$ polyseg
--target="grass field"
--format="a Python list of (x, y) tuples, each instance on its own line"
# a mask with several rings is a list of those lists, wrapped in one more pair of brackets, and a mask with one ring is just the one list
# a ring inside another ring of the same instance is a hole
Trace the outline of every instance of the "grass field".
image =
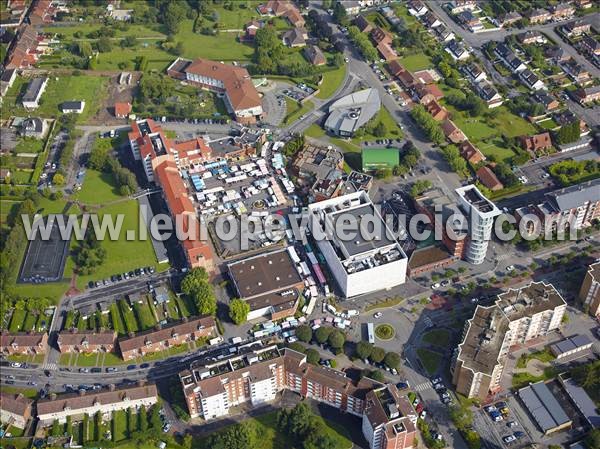
[(422, 341), (436, 346), (445, 347), (449, 344), (450, 340), (450, 332), (444, 329), (435, 329), (423, 334)]
[(93, 205), (104, 204), (125, 198), (119, 195), (118, 188), (114, 185), (113, 174), (102, 172), (95, 171), (97, 170), (87, 169), (85, 175), (83, 185), (80, 191), (75, 194), (74, 198), (85, 204), (91, 204)]
[(362, 136), (353, 138), (352, 142), (356, 144), (360, 144), (360, 142), (367, 141), (372, 141), (380, 139), (396, 139), (402, 137), (403, 133), (398, 124), (394, 119), (388, 110), (383, 106), (379, 111), (377, 116), (372, 119), (376, 124), (383, 122), (387, 130), (386, 134), (382, 136), (376, 136), (372, 134), (367, 133)]
[(343, 82), (346, 72), (346, 66), (344, 65), (336, 69), (323, 73), (323, 80), (319, 88), (319, 93), (315, 96), (320, 99), (326, 99), (332, 96), (341, 84)]
[[(63, 115), (58, 106), (65, 101), (74, 100), (86, 100), (85, 108), (82, 114), (77, 114), (78, 122), (84, 122), (90, 117), (96, 114), (104, 97), (106, 96), (108, 79), (100, 76), (70, 76), (64, 75), (57, 78), (53, 77), (48, 81), (46, 89), (41, 98), (40, 107), (35, 110), (35, 115), (47, 118)], [(20, 101), (29, 79), (18, 77), (4, 99), (4, 106), (11, 110), (12, 115), (28, 116), (32, 113), (22, 107)]]
[(283, 124), (291, 123), (297, 120), (304, 114), (314, 109), (314, 102), (306, 101), (301, 105), (293, 99), (286, 97), (286, 111), (287, 113), (283, 120)]
[[(288, 449), (296, 446), (294, 442), (288, 436), (277, 431), (277, 412), (270, 412), (251, 419), (258, 427), (258, 432), (261, 436), (262, 444), (262, 449)], [(352, 448), (353, 444), (349, 437), (348, 431), (336, 423), (317, 417), (317, 419), (322, 420), (328, 434), (333, 437), (336, 443), (334, 447), (337, 449), (347, 449)], [(194, 439), (192, 446), (193, 449), (208, 449), (206, 444), (207, 438), (202, 438)]]
[(434, 67), (434, 65), (430, 58), (427, 55), (419, 53), (420, 54), (408, 55), (403, 57), (399, 59), (400, 64), (406, 69), (411, 72), (432, 68)]
[(435, 374), (438, 370), (442, 361), (442, 356), (436, 352), (435, 352), (422, 348), (417, 349), (417, 354), (424, 368), (430, 376), (431, 375)]

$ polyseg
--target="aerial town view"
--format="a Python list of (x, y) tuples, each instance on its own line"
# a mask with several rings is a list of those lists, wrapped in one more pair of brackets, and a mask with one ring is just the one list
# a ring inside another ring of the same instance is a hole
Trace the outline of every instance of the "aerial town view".
[(178, 449), (600, 449), (600, 0), (0, 0), (0, 449), (59, 448)]

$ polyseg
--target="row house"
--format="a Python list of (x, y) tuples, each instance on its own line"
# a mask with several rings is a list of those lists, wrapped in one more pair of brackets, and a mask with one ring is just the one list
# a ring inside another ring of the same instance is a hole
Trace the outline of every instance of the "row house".
[(482, 30), (484, 27), (480, 19), (476, 16), (469, 10), (466, 10), (461, 12), (457, 15), (457, 19), (465, 28), (474, 33)]
[(519, 59), (507, 45), (503, 43), (499, 43), (495, 48), (494, 52), (502, 61), (509, 70), (513, 73), (519, 73), (527, 68), (525, 64)]
[(590, 87), (580, 88), (573, 92), (574, 96), (580, 104), (585, 105), (594, 102), (600, 101), (600, 86), (594, 86)]
[(434, 99), (424, 104), (426, 110), (432, 117), (435, 121), (441, 122), (447, 119), (449, 115), (448, 111), (442, 106), (441, 106), (437, 100)]
[(57, 340), (57, 344), (61, 353), (85, 353), (112, 352), (115, 347), (117, 335), (115, 331), (103, 331), (99, 332), (91, 331), (85, 331), (81, 332), (74, 329), (74, 330), (61, 331), (58, 335)]
[(519, 137), (519, 139), (521, 146), (524, 150), (536, 153), (547, 150), (552, 148), (552, 143), (549, 132), (542, 133), (530, 136), (524, 135)]
[(127, 386), (118, 388), (112, 385), (105, 389), (89, 391), (81, 390), (75, 393), (59, 394), (52, 393), (46, 399), (42, 399), (37, 402), (37, 416), (41, 425), (46, 426), (53, 424), (56, 420), (60, 423), (65, 423), (68, 417), (75, 421), (80, 421), (86, 414), (92, 418), (98, 411), (105, 418), (110, 417), (113, 412), (127, 409), (138, 410), (143, 406), (147, 409), (158, 402), (158, 392), (155, 384), (145, 384), (140, 381), (135, 387)]
[(17, 32), (17, 36), (15, 37), (6, 57), (6, 69), (17, 69), (33, 67), (39, 59), (40, 53), (38, 46), (43, 37), (38, 35), (38, 33), (34, 27), (30, 25), (26, 25)]
[(407, 6), (409, 14), (410, 14), (416, 17), (421, 17), (428, 13), (429, 11), (427, 7), (425, 5), (421, 0), (410, 0)]
[(570, 3), (563, 2), (555, 5), (551, 8), (552, 16), (553, 20), (557, 21), (570, 19), (576, 13), (576, 8)]
[(562, 28), (563, 32), (569, 37), (576, 36), (580, 36), (587, 33), (590, 33), (591, 28), (591, 24), (589, 22), (582, 20), (576, 20), (565, 24)]
[(583, 50), (595, 56), (600, 56), (600, 42), (591, 36), (584, 36), (580, 44)]
[(478, 9), (477, 2), (474, 0), (451, 0), (447, 6), (452, 14), (458, 14), (464, 11), (474, 11)]
[(451, 40), (445, 48), (445, 51), (450, 54), (452, 58), (456, 61), (460, 61), (468, 59), (470, 56), (470, 54), (463, 43), (455, 40)]
[(27, 423), (31, 417), (31, 414), (33, 401), (25, 397), (21, 394), (11, 394), (0, 391), (0, 422), (5, 423), (20, 429), (25, 429)]
[(545, 90), (547, 89), (545, 85), (539, 78), (536, 74), (529, 69), (525, 69), (519, 73), (519, 78), (528, 89), (536, 91), (541, 90)]
[(547, 40), (544, 35), (540, 32), (536, 30), (532, 30), (517, 34), (516, 38), (518, 42), (524, 45), (539, 44), (543, 44), (547, 42)]
[(435, 28), (434, 29), (434, 33), (437, 38), (442, 42), (448, 42), (454, 40), (456, 36), (455, 35), (445, 24), (441, 24), (441, 25)]
[(444, 24), (435, 13), (434, 13), (430, 11), (423, 16), (421, 18), (422, 23), (429, 29), (431, 29), (435, 28)]
[(452, 120), (447, 119), (442, 122), (441, 127), (443, 132), (445, 136), (451, 143), (458, 144), (468, 140), (464, 133), (456, 126)]
[(510, 26), (519, 21), (523, 19), (522, 15), (515, 11), (511, 11), (504, 14), (502, 14), (496, 18), (492, 20), (496, 26), (501, 27), (505, 27)]
[(547, 22), (552, 19), (552, 14), (548, 11), (541, 8), (537, 8), (532, 10), (527, 14), (530, 24), (534, 25), (538, 24), (542, 24)]
[(459, 146), (460, 155), (468, 162), (474, 166), (486, 160), (485, 155), (476, 147), (468, 140), (463, 142)]
[(507, 358), (510, 352), (535, 339), (543, 337), (559, 329), (567, 306), (566, 302), (552, 284), (540, 282), (532, 282), (528, 285), (517, 289), (511, 289), (499, 295), (492, 306), (477, 306), (472, 318), (466, 322), (461, 342), (454, 354), (451, 364), (452, 379), (458, 393), (484, 401), (491, 395), (496, 394), (501, 391), (501, 380)]
[(24, 332), (20, 332), (12, 333), (4, 331), (0, 333), (0, 353), (6, 355), (21, 354), (28, 355), (46, 354), (48, 343), (48, 334), (44, 333)]
[(210, 316), (202, 316), (204, 317), (189, 318), (177, 323), (170, 324), (160, 329), (153, 329), (139, 333), (131, 337), (123, 338), (119, 340), (119, 347), (123, 360), (131, 360), (137, 357), (161, 351), (177, 346), (187, 344), (191, 342), (217, 335), (214, 319)]

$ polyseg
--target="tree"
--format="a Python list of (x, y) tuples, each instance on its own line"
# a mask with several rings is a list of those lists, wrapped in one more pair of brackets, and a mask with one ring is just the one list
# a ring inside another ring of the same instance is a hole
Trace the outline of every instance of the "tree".
[(139, 417), (140, 431), (145, 432), (146, 432), (148, 428), (148, 424), (147, 411), (144, 405), (143, 404), (140, 408), (139, 413)]
[(89, 41), (80, 41), (76, 43), (77, 47), (77, 52), (81, 57), (86, 58), (86, 59), (91, 57), (93, 53), (93, 51), (91, 45)]
[(600, 429), (596, 428), (596, 429), (591, 430), (585, 438), (585, 443), (589, 449), (600, 449)]
[(246, 421), (226, 427), (224, 431), (212, 434), (208, 439), (206, 447), (217, 449), (237, 449), (244, 448), (255, 449), (257, 446), (257, 431), (256, 426), (253, 421)]
[(338, 330), (333, 330), (329, 336), (328, 339), (329, 345), (333, 348), (337, 350), (341, 349), (343, 346), (345, 342), (345, 334)]
[(415, 198), (419, 196), (432, 187), (432, 185), (431, 181), (427, 180), (419, 180), (415, 182), (411, 188), (410, 193), (411, 197)]
[(310, 348), (306, 350), (307, 362), (312, 364), (317, 366), (320, 359), (320, 353), (316, 350), (312, 348)]
[(318, 343), (322, 345), (323, 344), (328, 340), (329, 336), (333, 330), (331, 327), (325, 326), (323, 326), (316, 329), (315, 333), (315, 337)]
[(377, 137), (383, 137), (388, 134), (388, 129), (383, 121), (379, 121), (373, 130), (373, 135)]
[(382, 362), (385, 357), (385, 350), (382, 348), (374, 346), (370, 355), (370, 360), (376, 363), (378, 363)]
[(151, 427), (155, 432), (161, 430), (163, 426), (162, 421), (160, 414), (160, 410), (161, 406), (157, 403), (152, 406), (150, 418), (150, 423)]
[(195, 290), (192, 296), (197, 308), (199, 315), (215, 315), (217, 308), (216, 298), (214, 292), (213, 286), (207, 282), (204, 282)]
[(312, 329), (307, 325), (301, 325), (296, 328), (296, 336), (299, 340), (304, 342), (307, 343), (311, 341), (312, 337)]
[(237, 325), (244, 323), (247, 319), (248, 313), (250, 312), (250, 308), (249, 304), (245, 301), (238, 298), (234, 298), (230, 303), (229, 308), (229, 315), (233, 322)]
[(299, 342), (295, 342), (297, 341), (291, 343), (286, 346), (290, 349), (303, 354), (306, 352), (306, 348)]
[(345, 59), (343, 54), (341, 53), (335, 53), (332, 59), (332, 65), (336, 67), (340, 67), (344, 65), (345, 63)]
[(135, 36), (128, 36), (122, 39), (120, 44), (122, 48), (129, 47), (135, 47), (137, 43)]
[(56, 173), (53, 177), (52, 181), (53, 181), (54, 184), (58, 186), (62, 186), (65, 184), (65, 180), (64, 175), (63, 175), (60, 173)]
[(384, 362), (389, 368), (398, 369), (398, 368), (400, 364), (400, 356), (395, 352), (387, 352), (384, 358)]
[(169, 34), (174, 35), (179, 31), (179, 27), (181, 23), (185, 18), (187, 14), (187, 11), (184, 5), (186, 2), (168, 2), (168, 4), (165, 11), (163, 20)]
[(379, 382), (385, 382), (385, 378), (383, 372), (379, 370), (374, 370), (370, 372), (367, 377), (368, 377)]
[(203, 283), (208, 281), (208, 274), (205, 269), (201, 267), (197, 267), (190, 270), (181, 283), (181, 291), (185, 294), (191, 296), (198, 287)]
[(98, 171), (103, 170), (107, 166), (107, 162), (109, 158), (109, 154), (111, 149), (110, 145), (98, 144), (98, 140), (94, 145), (90, 154), (88, 161), (88, 166), (93, 169)]
[(51, 430), (51, 435), (54, 437), (59, 437), (61, 434), (59, 422), (56, 418), (53, 422)]
[(356, 353), (359, 358), (364, 360), (369, 358), (371, 354), (373, 349), (373, 345), (366, 341), (362, 340), (356, 344)]
[(102, 37), (96, 42), (96, 46), (99, 52), (104, 53), (110, 52), (112, 49), (112, 44), (111, 40), (107, 37)]

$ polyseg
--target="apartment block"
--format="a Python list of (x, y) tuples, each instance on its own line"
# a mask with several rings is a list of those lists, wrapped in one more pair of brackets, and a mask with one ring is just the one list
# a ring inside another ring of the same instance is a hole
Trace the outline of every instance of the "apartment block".
[(493, 306), (478, 306), (472, 318), (466, 323), (462, 341), (455, 352), (451, 366), (453, 381), (457, 392), (471, 398), (487, 399), (488, 395), (497, 393), (500, 389), (500, 383), (507, 355), (514, 348), (538, 338), (542, 338), (559, 328), (566, 309), (566, 303), (553, 285), (540, 282), (533, 282), (519, 289), (511, 289), (499, 295)]
[[(359, 191), (309, 205), (309, 227), (314, 235), (325, 234), (327, 238), (317, 239), (317, 244), (325, 258), (328, 266), (346, 298), (393, 287), (404, 283), (405, 279), (408, 259), (396, 237), (383, 220), (379, 212), (374, 206), (366, 192)], [(347, 233), (352, 238), (342, 238), (336, 231), (336, 223), (347, 221), (355, 225)], [(367, 221), (373, 224), (373, 233), (363, 232), (368, 229)]]
[(600, 316), (600, 262), (597, 262), (589, 266), (580, 289), (579, 297), (582, 302), (588, 309), (589, 314), (596, 317)]
[(98, 412), (108, 417), (112, 412), (129, 408), (138, 409), (142, 406), (147, 408), (158, 402), (158, 392), (155, 384), (145, 384), (141, 382), (133, 387), (116, 388), (113, 384), (107, 388), (95, 391), (83, 391), (75, 393), (59, 394), (51, 394), (48, 398), (39, 400), (37, 404), (37, 415), (42, 426), (51, 425), (56, 419), (60, 423), (65, 423), (68, 416), (71, 416), (73, 420), (80, 420), (87, 413), (91, 418)]
[(469, 240), (466, 248), (465, 259), (472, 264), (481, 264), (485, 259), (493, 226), (494, 218), (501, 213), (499, 209), (481, 193), (475, 185), (469, 185), (456, 189), (459, 200), (460, 207), (465, 211), (466, 215), (469, 219)]
[(257, 406), (274, 400), (279, 392), (287, 388), (303, 397), (312, 399), (363, 418), (363, 431), (371, 449), (385, 449), (389, 448), (406, 449), (412, 447), (416, 433), (415, 425), (417, 416), (407, 399), (400, 396), (395, 386), (388, 386), (368, 378), (363, 378), (356, 382), (348, 378), (343, 372), (307, 363), (305, 355), (289, 349), (280, 350), (275, 346), (270, 346), (241, 355), (234, 356), (226, 360), (203, 366), (193, 366), (179, 374), (190, 416), (211, 419), (228, 415), (231, 407), (245, 403)]

